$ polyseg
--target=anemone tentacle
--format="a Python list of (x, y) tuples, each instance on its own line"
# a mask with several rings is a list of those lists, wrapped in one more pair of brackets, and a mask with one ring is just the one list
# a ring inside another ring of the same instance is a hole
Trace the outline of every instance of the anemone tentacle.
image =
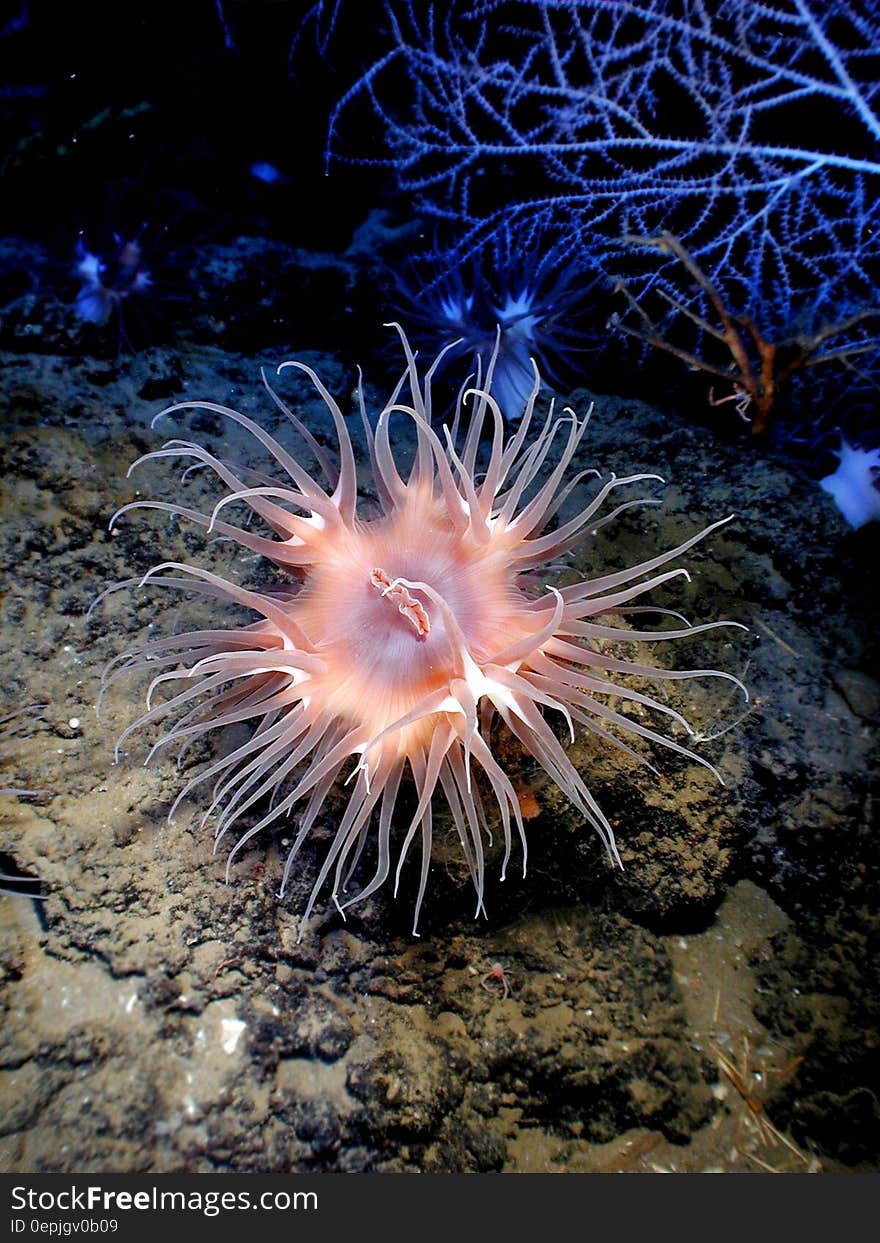
[[(662, 478), (649, 472), (603, 479), (592, 469), (571, 474), (590, 419), (566, 409), (535, 417), (541, 377), (532, 359), (532, 386), (516, 431), (506, 436), (503, 412), (491, 389), (498, 353), (460, 390), (451, 425), (434, 430), (431, 386), (440, 358), (423, 375), (401, 327), (397, 324), (406, 366), (387, 403), (372, 423), (359, 384), (357, 402), (381, 515), (359, 516), (355, 449), (345, 415), (316, 373), (301, 362), (282, 363), (307, 375), (333, 421), (339, 453), (330, 454), (262, 376), (270, 395), (326, 479), (324, 485), (255, 420), (214, 402), (179, 403), (162, 414), (207, 409), (246, 430), (285, 473), (283, 479), (218, 458), (193, 441), (174, 439), (134, 464), (181, 456), (208, 470), (228, 489), (206, 513), (172, 502), (145, 500), (122, 506), (112, 521), (144, 507), (185, 518), (264, 557), (289, 576), (285, 584), (246, 589), (198, 566), (166, 561), (119, 586), (155, 586), (199, 593), (255, 613), (259, 620), (152, 639), (114, 659), (105, 671), (101, 695), (126, 672), (152, 671), (145, 712), (122, 733), (119, 746), (137, 729), (172, 720), (147, 756), (179, 743), (179, 762), (196, 739), (227, 724), (254, 722), (252, 737), (188, 778), (169, 813), (205, 782), (212, 783), (203, 822), (215, 818), (215, 849), (239, 824), (245, 826), (228, 856), (226, 869), (248, 841), (284, 816), (296, 815), (296, 832), (283, 871), (282, 894), (304, 843), (326, 813), (332, 787), (346, 783), (349, 797), (308, 897), (303, 926), (325, 887), (340, 912), (373, 894), (392, 874), (397, 800), (408, 770), (415, 788), (415, 809), (402, 831), (394, 873), (395, 894), (412, 844), (419, 835), (422, 849), (413, 923), (415, 933), (429, 875), (436, 796), (444, 795), (475, 891), (477, 915), (485, 913), (486, 844), (492, 840), (483, 796), (494, 799), (503, 839), (502, 880), (518, 836), (526, 869), (526, 835), (516, 789), (492, 752), (490, 728), (499, 717), (603, 840), (613, 864), (621, 865), (612, 829), (544, 714), (560, 713), (574, 739), (576, 724), (655, 770), (625, 739), (634, 736), (718, 770), (672, 736), (609, 706), (615, 698), (647, 710), (690, 737), (696, 733), (680, 711), (613, 678), (625, 674), (647, 679), (726, 678), (746, 690), (734, 675), (715, 670), (662, 668), (607, 654), (602, 644), (685, 639), (739, 623), (718, 621), (692, 626), (680, 613), (635, 602), (688, 571), (673, 562), (730, 519), (724, 519), (635, 565), (558, 588), (541, 580), (562, 557), (634, 505), (658, 503), (655, 497), (627, 498), (607, 513), (602, 508), (618, 490)], [(390, 431), (394, 415), (405, 419), (415, 434), (409, 469), (403, 468)], [(230, 506), (243, 506), (266, 525), (267, 535), (247, 530), (219, 516)], [(648, 611), (672, 618), (672, 629), (644, 630), (625, 619)], [(369, 840), (375, 840), (374, 870), (358, 890), (349, 892)], [(556, 517), (593, 475), (599, 484), (565, 519)], [(156, 703), (166, 686), (183, 683), (169, 698)]]

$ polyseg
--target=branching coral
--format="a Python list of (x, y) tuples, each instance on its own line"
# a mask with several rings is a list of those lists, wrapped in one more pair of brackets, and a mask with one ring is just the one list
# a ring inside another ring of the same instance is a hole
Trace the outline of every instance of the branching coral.
[[(458, 229), (459, 257), (478, 251), (502, 227), (511, 230), (523, 252), (548, 239), (567, 250), (569, 264), (592, 281), (597, 273), (627, 285), (637, 300), (657, 289), (682, 302), (677, 261), (644, 265), (624, 240), (627, 235), (678, 237), (728, 309), (759, 323), (765, 341), (812, 340), (826, 328), (876, 310), (880, 270), (880, 79), (876, 71), (880, 16), (876, 0), (774, 0), (756, 5), (746, 0), (491, 0), (443, 5), (387, 0), (388, 46), (341, 99), (330, 122), (329, 157), (362, 156), (345, 125), (361, 100), (383, 125), (385, 150), (365, 157), (387, 159), (409, 201)], [(876, 320), (864, 321), (859, 371), (846, 378), (875, 391), (880, 376), (880, 348)], [(699, 290), (688, 309), (703, 315)]]
[[(749, 314), (734, 312), (680, 241), (667, 232), (654, 239), (637, 238), (627, 239), (642, 248), (651, 248), (678, 261), (690, 294), (675, 298), (664, 285), (656, 291), (663, 318), (659, 324), (651, 318), (643, 302), (636, 299), (622, 281), (618, 286), (635, 318), (635, 325), (616, 315), (613, 321), (622, 331), (679, 358), (691, 369), (722, 380), (732, 391), (716, 398), (710, 389), (710, 405), (732, 402), (755, 436), (765, 434), (793, 377), (820, 368), (841, 367), (870, 384), (869, 378), (858, 370), (861, 358), (877, 354), (872, 331), (880, 321), (880, 306), (858, 310), (834, 322), (784, 340), (770, 338)], [(681, 344), (683, 322), (692, 329), (693, 346), (688, 348)]]

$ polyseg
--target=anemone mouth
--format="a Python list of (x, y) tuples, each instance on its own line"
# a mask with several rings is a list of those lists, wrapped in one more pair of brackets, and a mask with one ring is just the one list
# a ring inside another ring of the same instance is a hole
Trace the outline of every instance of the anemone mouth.
[[(612, 829), (544, 715), (558, 712), (574, 738), (576, 724), (648, 764), (624, 739), (633, 735), (717, 770), (673, 737), (620, 712), (615, 700), (637, 705), (691, 736), (695, 732), (678, 711), (614, 678), (627, 673), (650, 679), (725, 678), (747, 693), (735, 676), (711, 669), (674, 670), (624, 661), (606, 651), (608, 642), (680, 639), (738, 623), (722, 621), (693, 626), (677, 614), (676, 628), (648, 631), (608, 623), (640, 608), (638, 599), (687, 570), (664, 568), (730, 519), (714, 523), (679, 545), (627, 568), (563, 586), (536, 588), (536, 577), (631, 506), (658, 503), (652, 497), (606, 505), (618, 489), (660, 478), (646, 473), (585, 484), (591, 470), (569, 476), (590, 419), (551, 404), (542, 422), (534, 414), (541, 381), (537, 370), (516, 431), (508, 434), (491, 386), (498, 352), (458, 399), (451, 427), (432, 428), (431, 383), (440, 358), (421, 376), (403, 330), (395, 324), (406, 358), (404, 373), (374, 423), (367, 417), (361, 385), (357, 391), (362, 427), (382, 516), (368, 521), (359, 516), (354, 447), (342, 411), (316, 374), (302, 363), (289, 363), (309, 376), (335, 426), (339, 452), (334, 459), (273, 390), (269, 392), (326, 477), (323, 484), (257, 423), (236, 411), (205, 401), (172, 406), (163, 415), (204, 408), (237, 423), (265, 449), (286, 476), (282, 481), (216, 457), (198, 443), (175, 439), (135, 463), (176, 456), (211, 469), (228, 490), (209, 514), (164, 501), (139, 501), (118, 511), (148, 508), (182, 516), (259, 554), (292, 577), (279, 588), (247, 589), (199, 567), (169, 561), (117, 586), (166, 586), (241, 606), (258, 619), (238, 627), (196, 630), (152, 640), (116, 658), (105, 672), (101, 695), (123, 673), (153, 671), (145, 712), (122, 733), (116, 752), (133, 732), (170, 719), (146, 759), (177, 746), (179, 761), (199, 738), (242, 721), (254, 725), (251, 737), (199, 770), (182, 788), (169, 813), (204, 783), (211, 790), (201, 823), (214, 819), (216, 846), (241, 829), (226, 866), (255, 835), (282, 818), (294, 817), (296, 829), (283, 872), (282, 895), (304, 843), (320, 821), (331, 789), (344, 783), (351, 791), (304, 910), (300, 934), (326, 885), (339, 912), (376, 891), (394, 871), (395, 893), (412, 844), (419, 836), (422, 853), (412, 932), (416, 933), (432, 856), (434, 796), (445, 798), (475, 891), (477, 915), (484, 914), (485, 842), (491, 839), (486, 799), (494, 803), (503, 834), (502, 880), (518, 838), (525, 872), (527, 845), (518, 795), (491, 749), (490, 726), (498, 717), (600, 836), (614, 865), (621, 865)], [(412, 461), (404, 478), (391, 442), (391, 419), (406, 417), (415, 434)], [(246, 505), (270, 533), (235, 525), (220, 513), (233, 503)], [(404, 826), (394, 825), (398, 794), (405, 779), (414, 785), (415, 810)], [(353, 893), (349, 891), (372, 834), (376, 869)], [(560, 511), (574, 495), (576, 514), (564, 519)], [(159, 695), (169, 683), (178, 685), (168, 699)]]

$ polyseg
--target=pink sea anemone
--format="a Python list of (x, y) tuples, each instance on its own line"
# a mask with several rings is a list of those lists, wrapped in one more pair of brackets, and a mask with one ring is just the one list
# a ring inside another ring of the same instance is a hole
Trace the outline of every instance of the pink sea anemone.
[[(155, 639), (117, 659), (108, 677), (133, 668), (163, 668), (149, 687), (147, 711), (122, 735), (171, 715), (177, 719), (149, 753), (173, 743), (186, 747), (207, 732), (234, 722), (257, 722), (250, 739), (210, 763), (183, 788), (170, 814), (201, 781), (215, 782), (206, 818), (215, 813), (218, 842), (259, 803), (265, 805), (229, 854), (279, 818), (297, 812), (295, 836), (284, 869), (283, 891), (302, 844), (318, 821), (330, 788), (344, 776), (351, 793), (310, 894), (303, 925), (332, 872), (331, 896), (340, 910), (374, 892), (388, 877), (396, 838), (395, 890), (411, 844), (418, 834), (422, 850), (413, 930), (417, 924), (428, 878), (432, 845), (432, 800), (438, 787), (447, 800), (482, 912), (487, 795), (496, 800), (505, 843), (502, 880), (518, 833), (525, 867), (526, 841), (515, 787), (492, 753), (490, 726), (496, 714), (602, 838), (612, 859), (620, 864), (612, 829), (543, 713), (560, 712), (574, 738), (575, 721), (634, 755), (613, 729), (640, 736), (713, 767), (678, 742), (609, 706), (608, 697), (641, 705), (694, 732), (673, 708), (609, 677), (615, 673), (667, 679), (731, 675), (705, 670), (674, 671), (628, 663), (603, 651), (604, 641), (674, 639), (732, 623), (720, 622), (647, 632), (610, 624), (608, 618), (635, 608), (631, 603), (686, 569), (658, 571), (723, 523), (715, 523), (674, 549), (651, 556), (638, 565), (562, 587), (538, 588), (537, 575), (637, 500), (627, 500), (603, 517), (599, 512), (614, 490), (659, 476), (642, 474), (600, 482), (570, 519), (558, 515), (593, 470), (566, 479), (590, 418), (551, 409), (531, 436), (540, 381), (537, 372), (520, 424), (509, 437), (491, 389), (494, 357), (483, 382), (460, 394), (451, 428), (432, 426), (431, 381), (438, 361), (421, 377), (403, 331), (398, 328), (407, 360), (403, 375), (373, 428), (358, 392), (378, 506), (374, 517), (359, 516), (355, 456), (345, 417), (317, 375), (301, 362), (284, 363), (308, 374), (334, 422), (340, 453), (333, 460), (296, 415), (271, 393), (328, 478), (326, 489), (281, 444), (247, 416), (211, 402), (185, 402), (162, 413), (201, 408), (245, 427), (289, 477), (281, 481), (219, 459), (197, 443), (176, 439), (138, 461), (181, 455), (212, 469), (229, 490), (209, 514), (159, 501), (134, 502), (118, 512), (145, 507), (179, 514), (269, 559), (290, 577), (287, 585), (248, 590), (197, 566), (163, 562), (138, 581), (201, 593), (248, 609), (260, 619), (228, 629), (206, 629)], [(395, 414), (410, 420), (415, 433), (411, 467), (402, 476), (390, 433)], [(375, 873), (352, 895), (347, 892), (370, 834), (375, 810)], [(407, 824), (395, 827), (395, 802), (408, 768), (415, 785), (416, 807)], [(273, 534), (233, 526), (219, 515), (233, 503), (245, 503)], [(153, 707), (154, 692), (168, 680), (185, 683), (170, 699)]]

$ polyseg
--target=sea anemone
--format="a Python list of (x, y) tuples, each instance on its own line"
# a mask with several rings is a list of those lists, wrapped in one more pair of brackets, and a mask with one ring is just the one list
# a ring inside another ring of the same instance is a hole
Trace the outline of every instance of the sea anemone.
[[(251, 738), (211, 762), (185, 785), (170, 812), (202, 781), (215, 783), (205, 818), (215, 814), (217, 843), (258, 803), (271, 800), (238, 840), (229, 858), (265, 827), (297, 810), (298, 817), (281, 889), (334, 784), (344, 776), (351, 794), (310, 893), (303, 926), (331, 872), (331, 896), (340, 910), (373, 893), (388, 877), (397, 836), (395, 891), (412, 841), (419, 834), (422, 851), (413, 932), (426, 889), (432, 848), (432, 800), (438, 788), (445, 795), (476, 893), (477, 914), (484, 911), (484, 838), (489, 834), (485, 798), (494, 796), (504, 836), (503, 879), (516, 833), (527, 851), (520, 804), (513, 784), (493, 753), (490, 726), (496, 714), (603, 840), (613, 862), (620, 863), (612, 829), (543, 713), (560, 712), (573, 738), (576, 722), (635, 755), (612, 729), (638, 735), (714, 768), (678, 742), (610, 706), (609, 698), (647, 707), (694, 733), (679, 712), (608, 675), (671, 679), (732, 675), (704, 670), (677, 671), (626, 662), (603, 650), (606, 641), (673, 639), (736, 623), (718, 622), (649, 632), (609, 624), (606, 616), (639, 609), (632, 602), (687, 570), (661, 569), (724, 522), (629, 568), (540, 592), (537, 575), (638, 500), (627, 500), (602, 517), (602, 506), (615, 490), (660, 476), (643, 474), (600, 481), (570, 519), (558, 515), (592, 470), (566, 478), (590, 418), (550, 410), (531, 437), (540, 382), (536, 366), (521, 422), (509, 438), (491, 390), (495, 357), (458, 400), (451, 428), (433, 429), (431, 384), (439, 358), (422, 378), (405, 335), (395, 324), (404, 345), (406, 369), (373, 427), (367, 418), (361, 386), (357, 394), (378, 504), (371, 518), (358, 513), (355, 452), (342, 410), (316, 374), (301, 361), (281, 364), (305, 371), (326, 405), (338, 436), (339, 456), (333, 459), (267, 384), (274, 400), (316, 459), (328, 480), (326, 489), (276, 439), (243, 414), (208, 401), (181, 402), (156, 417), (196, 408), (228, 418), (252, 434), (288, 476), (281, 481), (218, 458), (197, 443), (177, 439), (136, 461), (182, 456), (211, 469), (230, 490), (208, 513), (161, 501), (135, 501), (118, 512), (147, 507), (180, 515), (268, 559), (288, 577), (283, 585), (249, 590), (197, 566), (166, 562), (112, 589), (146, 583), (193, 591), (246, 608), (259, 619), (230, 629), (203, 629), (153, 640), (113, 661), (104, 681), (130, 669), (162, 668), (149, 687), (146, 711), (121, 737), (170, 715), (177, 719), (149, 752), (175, 743), (185, 748), (213, 729), (249, 720), (257, 723)], [(411, 467), (401, 475), (390, 432), (395, 415), (409, 420), (415, 432)], [(369, 836), (375, 810), (375, 873), (352, 895), (347, 891)], [(245, 503), (273, 534), (234, 526), (219, 516), (232, 503)], [(396, 833), (394, 807), (408, 768), (415, 787), (415, 810)], [(155, 691), (169, 680), (184, 684), (170, 699), (154, 706)]]
[(434, 351), (455, 337), (455, 344), (443, 353), (447, 361), (457, 357), (487, 357), (495, 350), (493, 395), (508, 422), (520, 416), (528, 401), (534, 379), (532, 357), (538, 361), (544, 381), (558, 385), (560, 373), (571, 370), (573, 355), (585, 349), (587, 337), (571, 326), (573, 318), (584, 312), (596, 284), (596, 273), (588, 273), (568, 255), (539, 236), (529, 237), (527, 246), (502, 225), (477, 253), (461, 256), (454, 245), (446, 249), (437, 242), (429, 253), (410, 261), (408, 278), (391, 272), (391, 298), (419, 340)]
[(115, 312), (121, 325), (123, 304), (134, 295), (142, 295), (151, 289), (153, 283), (149, 272), (144, 268), (141, 243), (138, 237), (126, 238), (114, 233), (112, 250), (104, 259), (87, 249), (82, 237), (78, 238), (76, 273), (81, 286), (74, 303), (76, 313), (82, 320), (100, 326), (106, 325)]
[(872, 520), (880, 520), (880, 447), (867, 450), (851, 444), (841, 435), (839, 450), (831, 450), (839, 463), (835, 471), (820, 480), (820, 487), (831, 495), (848, 524), (856, 530)]

